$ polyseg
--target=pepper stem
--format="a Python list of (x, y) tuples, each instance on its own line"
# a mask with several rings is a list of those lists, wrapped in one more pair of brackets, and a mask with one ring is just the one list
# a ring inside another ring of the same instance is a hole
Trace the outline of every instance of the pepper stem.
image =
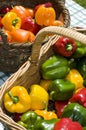
[(9, 95), (13, 102), (13, 103), (17, 104), (15, 103), (18, 103), (19, 99), (17, 96), (13, 96), (10, 90), (8, 93), (8, 95)]
[(70, 43), (66, 45), (66, 49), (67, 51), (71, 51), (73, 48), (72, 44)]
[(18, 24), (18, 19), (17, 18), (13, 20), (12, 23), (13, 26), (16, 26), (17, 22)]

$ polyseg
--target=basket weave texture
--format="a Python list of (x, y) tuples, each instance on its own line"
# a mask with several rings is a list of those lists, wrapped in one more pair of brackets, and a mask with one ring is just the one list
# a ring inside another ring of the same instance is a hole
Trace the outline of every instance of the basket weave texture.
[[(7, 72), (14, 72), (26, 61), (27, 61), (28, 58), (31, 54), (32, 49), (32, 45), (26, 44), (26, 43), (21, 45), (17, 43), (14, 43), (10, 44), (7, 42), (7, 38), (6, 37), (2, 32), (0, 29), (0, 34), (2, 37), (3, 41), (1, 42), (0, 43), (0, 71)], [(2, 7), (9, 6), (20, 5), (25, 7), (34, 8), (36, 5), (41, 4), (47, 2), (51, 1), (50, 2), (53, 4), (54, 10), (55, 8), (57, 19), (61, 13), (64, 20), (64, 26), (67, 27), (70, 25), (70, 15), (68, 10), (65, 6), (63, 1), (57, 0), (50, 1), (51, 0), (21, 0), (23, 1), (19, 0), (14, 1), (16, 0), (0, 0), (0, 10)]]
[[(28, 61), (23, 64), (18, 71), (11, 76), (1, 87), (0, 94), (0, 121), (4, 123), (12, 130), (27, 130), (21, 126), (14, 121), (7, 115), (5, 113), (3, 110), (4, 107), (3, 102), (3, 97), (6, 92), (14, 86), (18, 85), (22, 85), (25, 86), (26, 89), (33, 84), (39, 83), (41, 78), (40, 72), (40, 68), (41, 64), (51, 56), (55, 55), (54, 54), (52, 47), (52, 45), (56, 42), (60, 35), (63, 36), (61, 35), (72, 38), (86, 45), (86, 35), (83, 34), (76, 31), (72, 29), (61, 27), (47, 27), (38, 32), (40, 33), (38, 33), (36, 36), (36, 37), (35, 41), (33, 45), (32, 52), (31, 56)], [(49, 40), (49, 41), (42, 46), (41, 44), (44, 39), (46, 35), (47, 34), (53, 34), (53, 35)]]

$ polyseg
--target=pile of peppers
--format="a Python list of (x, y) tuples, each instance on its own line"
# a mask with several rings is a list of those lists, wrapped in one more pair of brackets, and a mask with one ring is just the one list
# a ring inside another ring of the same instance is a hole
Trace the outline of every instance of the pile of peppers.
[(7, 39), (9, 43), (17, 42), (18, 43), (33, 43), (33, 42), (35, 38), (35, 36), (41, 28), (48, 26), (63, 26), (64, 24), (64, 23), (59, 17), (57, 20), (56, 13), (56, 12), (52, 3), (50, 2), (44, 2), (46, 3), (39, 4), (34, 7), (35, 8), (25, 7), (21, 5), (13, 5), (2, 7), (0, 10), (0, 27), (7, 36)]
[[(41, 78), (39, 84), (33, 84), (32, 86), (28, 86), (28, 90), (25, 89), (25, 86), (13, 86), (13, 88), (4, 94), (4, 107), (6, 112), (11, 113), (13, 119), (19, 124), (26, 128), (26, 130), (78, 130), (86, 130), (86, 78), (86, 46), (79, 42), (69, 38), (69, 39), (64, 37), (60, 37), (60, 39), (53, 45), (52, 46), (54, 53), (53, 55), (44, 61), (40, 67), (40, 72)], [(60, 51), (56, 50), (61, 49), (65, 51), (58, 50)]]

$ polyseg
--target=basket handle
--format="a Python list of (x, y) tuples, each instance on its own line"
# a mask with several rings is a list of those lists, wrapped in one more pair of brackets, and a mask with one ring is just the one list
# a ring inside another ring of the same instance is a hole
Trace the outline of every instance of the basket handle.
[(77, 31), (70, 28), (60, 27), (52, 26), (48, 26), (50, 27), (46, 27), (40, 30), (37, 34), (32, 48), (31, 63), (31, 64), (36, 65), (38, 64), (39, 56), (40, 51), (42, 44), (41, 44), (44, 39), (46, 35), (51, 34), (63, 35), (63, 36), (71, 38), (80, 42), (85, 45), (86, 45), (86, 35), (83, 34), (78, 32)]

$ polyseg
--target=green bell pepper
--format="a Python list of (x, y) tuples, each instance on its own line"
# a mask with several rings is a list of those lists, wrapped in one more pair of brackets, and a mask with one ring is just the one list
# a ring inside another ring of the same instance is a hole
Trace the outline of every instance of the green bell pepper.
[(69, 59), (68, 59), (70, 70), (73, 69), (75, 69), (77, 66), (77, 59), (71, 58)]
[(55, 119), (46, 120), (42, 120), (38, 122), (35, 126), (35, 129), (33, 130), (53, 130), (55, 123), (59, 120), (57, 119), (53, 118)]
[(85, 56), (81, 58), (77, 61), (77, 68), (81, 75), (83, 76), (84, 82), (83, 84), (86, 85), (86, 56)]
[(81, 105), (77, 103), (69, 103), (64, 109), (62, 115), (62, 117), (66, 117), (70, 118), (74, 121), (76, 121), (80, 123), (83, 127), (86, 126), (86, 108)]
[(83, 130), (86, 130), (86, 127), (83, 127)]
[(17, 122), (28, 130), (34, 130), (34, 125), (38, 123), (39, 121), (44, 119), (44, 118), (38, 115), (33, 111), (29, 111), (25, 113), (21, 116), (21, 117), (20, 121)]
[(75, 87), (75, 84), (71, 83), (71, 81), (64, 79), (57, 79), (55, 80), (50, 83), (49, 90), (50, 98), (55, 101), (63, 101), (68, 99), (72, 97)]
[(77, 48), (76, 49), (76, 50), (72, 56), (74, 58), (80, 58), (86, 55), (86, 46), (82, 44), (81, 43), (76, 41)]
[(67, 59), (63, 57), (58, 55), (56, 57), (55, 55), (51, 57), (42, 64), (41, 68), (41, 72), (44, 79), (54, 80), (55, 79), (61, 78), (65, 78), (65, 77), (69, 72), (70, 71), (69, 64)]

